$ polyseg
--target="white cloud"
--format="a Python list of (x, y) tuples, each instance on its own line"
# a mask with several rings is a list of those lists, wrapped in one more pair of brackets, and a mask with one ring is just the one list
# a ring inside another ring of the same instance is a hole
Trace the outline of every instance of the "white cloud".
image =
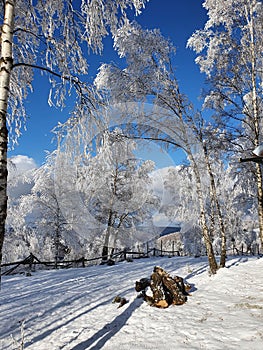
[(10, 171), (12, 172), (11, 168), (15, 169), (16, 173), (18, 174), (22, 174), (30, 170), (35, 169), (37, 168), (37, 164), (35, 163), (34, 159), (25, 155), (19, 155), (9, 158), (9, 160), (14, 166), (12, 167), (11, 165)]
[(18, 155), (12, 157), (8, 159), (8, 194), (10, 199), (14, 199), (18, 198), (23, 195), (30, 193), (32, 186), (33, 172), (37, 167), (37, 165), (33, 158), (29, 157), (25, 155)]

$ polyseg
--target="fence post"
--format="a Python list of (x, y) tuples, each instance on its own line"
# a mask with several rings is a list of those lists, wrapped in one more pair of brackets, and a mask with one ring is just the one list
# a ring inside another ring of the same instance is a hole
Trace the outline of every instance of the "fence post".
[(155, 258), (156, 254), (156, 248), (154, 246), (153, 251), (153, 255)]
[(176, 242), (172, 241), (172, 255), (174, 258), (174, 249), (175, 243)]
[(30, 253), (29, 260), (29, 270), (32, 271), (32, 264), (33, 266), (34, 257), (32, 253)]

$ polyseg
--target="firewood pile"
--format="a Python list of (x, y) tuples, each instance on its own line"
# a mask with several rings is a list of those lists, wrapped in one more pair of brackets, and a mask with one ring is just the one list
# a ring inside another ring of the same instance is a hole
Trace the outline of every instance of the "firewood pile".
[(166, 308), (172, 305), (180, 305), (184, 304), (187, 300), (191, 286), (184, 281), (182, 277), (177, 276), (171, 277), (165, 270), (158, 266), (155, 266), (153, 272), (149, 278), (143, 278), (135, 282), (135, 290), (140, 293), (137, 297), (142, 297), (149, 305), (160, 308)]

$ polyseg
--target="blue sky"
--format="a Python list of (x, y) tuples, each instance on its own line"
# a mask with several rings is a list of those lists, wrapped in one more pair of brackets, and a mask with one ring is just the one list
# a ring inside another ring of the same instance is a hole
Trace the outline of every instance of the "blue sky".
[[(203, 83), (203, 77), (200, 75), (198, 66), (194, 62), (195, 55), (192, 51), (186, 48), (186, 44), (187, 40), (196, 29), (202, 28), (206, 20), (206, 13), (202, 6), (203, 0), (150, 0), (142, 14), (133, 18), (144, 28), (160, 28), (162, 34), (173, 42), (177, 49), (175, 64), (177, 75), (181, 88), (189, 97), (194, 103), (198, 103), (198, 99)], [(25, 155), (34, 159), (39, 166), (44, 162), (46, 154), (46, 150), (50, 151), (54, 149), (56, 143), (52, 143), (53, 135), (51, 131), (59, 121), (62, 122), (68, 118), (72, 105), (62, 111), (49, 107), (47, 102), (49, 89), (47, 79), (37, 74), (34, 83), (34, 93), (30, 95), (26, 103), (29, 118), (27, 122), (27, 129), (19, 139), (19, 145), (9, 152), (9, 157), (17, 155)], [(114, 61), (118, 64), (118, 58), (111, 46), (111, 40), (109, 37), (105, 43), (105, 49), (103, 55), (99, 56), (92, 55), (89, 59), (90, 69), (90, 79), (94, 78), (101, 63)], [(157, 156), (157, 151), (155, 148), (156, 160), (163, 159), (159, 167), (167, 165), (172, 165), (173, 160), (169, 159), (169, 156)]]

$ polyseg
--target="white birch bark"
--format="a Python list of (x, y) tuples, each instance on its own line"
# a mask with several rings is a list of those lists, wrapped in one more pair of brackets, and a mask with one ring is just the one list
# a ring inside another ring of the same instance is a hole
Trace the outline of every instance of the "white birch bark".
[(204, 157), (206, 165), (210, 180), (210, 195), (214, 202), (215, 202), (216, 212), (218, 219), (221, 236), (221, 250), (220, 263), (220, 267), (225, 267), (226, 259), (226, 232), (222, 213), (217, 194), (215, 181), (208, 155), (207, 150), (207, 148), (205, 144), (203, 144), (204, 153)]
[(0, 72), (0, 265), (2, 261), (2, 249), (4, 240), (5, 228), (5, 221), (7, 213), (7, 145), (8, 141), (7, 120), (7, 109), (10, 83), (10, 79), (13, 62), (12, 49), (14, 20), (15, 0), (7, 0), (4, 5), (5, 9), (4, 11), (5, 15), (1, 35), (1, 49)]
[[(255, 32), (254, 34), (255, 29), (253, 13), (253, 6), (245, 6), (247, 21), (249, 25), (250, 41), (250, 48), (251, 70), (251, 74), (252, 96), (252, 111), (253, 121), (255, 133), (255, 147), (259, 146), (260, 130), (260, 120), (258, 104), (257, 87), (256, 81), (257, 77), (256, 68), (256, 62), (257, 56), (256, 58), (255, 43)], [(258, 210), (258, 218), (260, 235), (261, 247), (262, 252), (263, 250), (263, 192), (262, 188), (263, 184), (262, 179), (262, 169), (260, 164), (256, 164), (256, 178), (257, 188)]]
[(204, 241), (206, 248), (208, 259), (211, 274), (216, 274), (218, 267), (215, 256), (214, 252), (213, 247), (209, 233), (209, 231), (206, 220), (205, 208), (204, 205), (202, 191), (201, 178), (198, 169), (198, 167), (193, 157), (191, 152), (189, 152), (188, 155), (190, 161), (193, 168), (193, 171), (195, 175), (196, 186), (197, 194), (200, 210), (200, 224), (202, 229), (202, 233), (204, 240)]

